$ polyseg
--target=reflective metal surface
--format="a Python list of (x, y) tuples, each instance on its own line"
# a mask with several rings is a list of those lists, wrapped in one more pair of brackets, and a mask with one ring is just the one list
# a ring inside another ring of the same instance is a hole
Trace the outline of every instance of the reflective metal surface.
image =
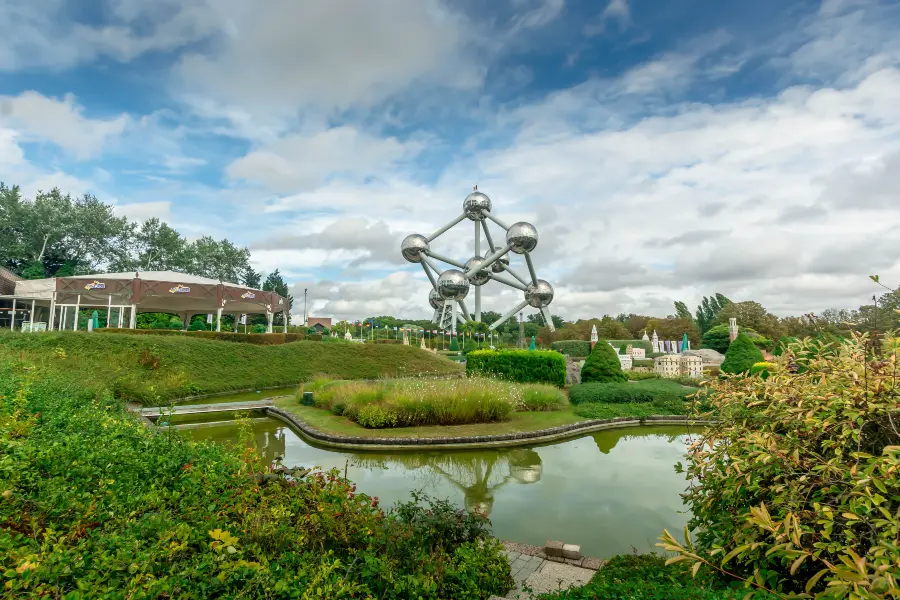
[(422, 261), (422, 252), (429, 250), (429, 243), (425, 237), (419, 234), (410, 234), (401, 242), (401, 253), (405, 260), (412, 263), (418, 263)]
[[(468, 275), (469, 280), (472, 285), (479, 286), (483, 285), (489, 281), (489, 273), (485, 270), (479, 270)], [(482, 261), (484, 257), (476, 256), (469, 259), (465, 264), (467, 274), (471, 268), (476, 267), (478, 263)]]
[[(508, 255), (502, 257), (496, 261), (491, 265), (491, 269), (493, 273), (500, 273), (504, 272), (504, 266), (509, 267), (510, 261)], [(495, 247), (494, 251), (498, 250)]]
[(545, 280), (538, 279), (537, 284), (529, 284), (525, 292), (525, 298), (529, 305), (538, 309), (546, 307), (552, 302), (554, 295), (554, 291), (551, 285)]
[(440, 295), (436, 289), (432, 288), (429, 294), (429, 303), (433, 309), (438, 310), (443, 306), (443, 299)]
[(441, 274), (438, 280), (438, 291), (443, 298), (449, 300), (462, 300), (467, 296), (470, 286), (469, 281), (463, 272), (455, 269), (449, 269)]
[(529, 223), (525, 222), (517, 222), (510, 226), (506, 238), (507, 242), (510, 246), (512, 251), (518, 254), (523, 254), (531, 251), (537, 246), (538, 240), (538, 234), (535, 227)]
[(466, 197), (463, 204), (463, 211), (468, 219), (475, 221), (481, 221), (485, 219), (484, 211), (491, 212), (492, 204), (490, 198), (481, 192), (475, 191)]

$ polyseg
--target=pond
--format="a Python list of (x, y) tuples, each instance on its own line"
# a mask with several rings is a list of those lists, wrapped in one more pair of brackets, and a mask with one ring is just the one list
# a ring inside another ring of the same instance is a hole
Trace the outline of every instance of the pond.
[[(663, 528), (679, 533), (689, 517), (679, 495), (687, 486), (685, 478), (674, 471), (674, 464), (682, 459), (691, 432), (682, 426), (632, 427), (589, 434), (566, 441), (533, 447), (468, 451), (431, 451), (392, 453), (335, 452), (311, 445), (282, 422), (265, 417), (250, 420), (258, 448), (267, 461), (283, 455), (285, 465), (345, 469), (360, 491), (379, 498), (385, 506), (408, 499), (410, 491), (417, 490), (489, 513), (495, 535), (501, 539), (537, 545), (552, 539), (581, 545), (584, 555), (603, 557), (624, 553), (653, 551)], [(181, 425), (176, 428), (193, 439), (231, 442), (237, 439), (237, 426), (232, 420)]]

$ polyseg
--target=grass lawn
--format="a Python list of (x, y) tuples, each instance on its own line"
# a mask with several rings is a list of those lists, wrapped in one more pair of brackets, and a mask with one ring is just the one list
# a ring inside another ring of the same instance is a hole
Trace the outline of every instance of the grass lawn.
[(48, 332), (37, 335), (0, 331), (0, 360), (6, 358), (27, 361), (76, 379), (88, 386), (107, 387), (119, 398), (154, 406), (169, 400), (202, 394), (296, 384), (323, 374), (342, 379), (459, 375), (464, 371), (460, 365), (435, 354), (410, 346), (339, 343), (305, 341), (269, 346), (171, 336), (132, 335), (114, 333)]

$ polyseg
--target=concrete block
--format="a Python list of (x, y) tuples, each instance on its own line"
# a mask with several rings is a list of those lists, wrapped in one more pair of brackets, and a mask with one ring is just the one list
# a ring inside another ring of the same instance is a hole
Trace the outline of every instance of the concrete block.
[(562, 548), (562, 557), (570, 559), (577, 559), (581, 558), (580, 547), (579, 545), (569, 544), (564, 544)]
[(564, 544), (560, 541), (556, 541), (548, 540), (545, 545), (544, 550), (545, 554), (549, 557), (562, 557)]

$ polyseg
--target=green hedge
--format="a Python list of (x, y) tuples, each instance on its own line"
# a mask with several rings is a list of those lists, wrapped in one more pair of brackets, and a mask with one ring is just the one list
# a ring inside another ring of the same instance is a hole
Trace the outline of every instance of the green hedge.
[(563, 387), (566, 381), (566, 364), (564, 356), (553, 351), (504, 350), (503, 351), (478, 350), (467, 353), (466, 372), (473, 375), (490, 376), (520, 383), (546, 383)]
[(587, 403), (605, 403), (612, 404), (635, 403), (664, 402), (678, 399), (682, 400), (697, 390), (689, 389), (675, 382), (657, 379), (648, 379), (637, 383), (586, 383), (573, 386), (569, 391), (569, 397), (571, 404), (576, 405)]
[(233, 342), (248, 343), (260, 345), (276, 345), (304, 340), (304, 339), (321, 340), (322, 336), (318, 334), (310, 336), (300, 333), (252, 333), (248, 334), (229, 332), (199, 331), (188, 331), (157, 329), (135, 329), (101, 328), (94, 331), (102, 333), (114, 333), (132, 335), (156, 335), (175, 336)]
[(553, 342), (550, 348), (563, 354), (574, 357), (586, 357), (591, 353), (590, 342), (583, 340), (563, 340), (561, 341)]
[(731, 343), (726, 353), (726, 357), (721, 366), (722, 372), (731, 374), (746, 373), (750, 371), (754, 364), (764, 361), (764, 357), (760, 350), (755, 346), (750, 338), (745, 333), (739, 333), (735, 341)]
[(376, 344), (402, 344), (402, 340), (394, 339), (377, 339), (373, 341)]
[(654, 360), (650, 359), (633, 359), (632, 364), (633, 367), (645, 367), (654, 368)]
[(603, 340), (599, 340), (581, 368), (581, 381), (586, 383), (589, 382), (623, 382), (627, 379), (623, 371), (615, 349), (613, 348)]

